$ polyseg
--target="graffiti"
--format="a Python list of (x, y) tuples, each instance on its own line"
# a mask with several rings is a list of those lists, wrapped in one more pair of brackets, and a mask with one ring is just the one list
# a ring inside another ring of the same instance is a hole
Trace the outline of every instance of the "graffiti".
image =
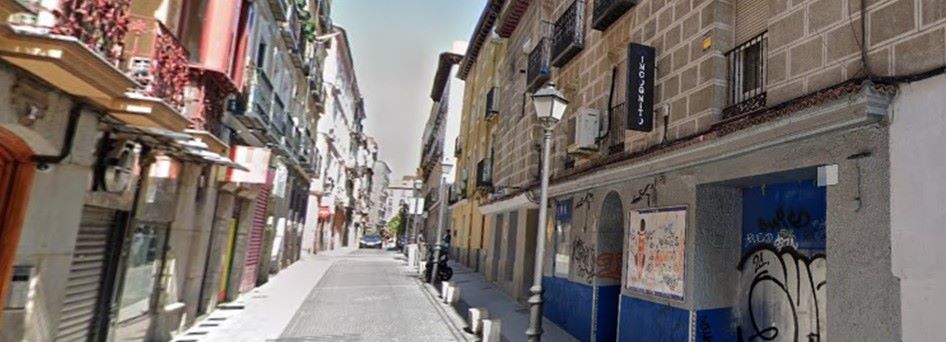
[(791, 229), (803, 229), (808, 227), (812, 222), (812, 216), (806, 209), (800, 209), (797, 211), (793, 209), (786, 214), (782, 207), (778, 207), (771, 218), (758, 218), (757, 222), (758, 226), (761, 230), (777, 230), (786, 228)]
[(582, 239), (575, 239), (572, 245), (572, 260), (575, 265), (576, 273), (577, 277), (585, 280), (586, 282), (591, 283), (595, 274), (594, 265), (594, 251), (593, 246), (586, 244)]
[(599, 254), (596, 260), (596, 264), (599, 270), (596, 275), (600, 278), (615, 280), (620, 281), (621, 277), (621, 271), (622, 257), (621, 253), (609, 252)]
[(628, 263), (626, 287), (644, 293), (676, 299), (683, 299), (684, 281), (686, 208), (680, 207), (635, 211), (630, 212), (630, 227), (627, 242)]
[(809, 255), (825, 251), (826, 232), (825, 189), (808, 182), (769, 185), (764, 187), (748, 188), (744, 190), (744, 203), (742, 247), (743, 254), (759, 246), (773, 246), (777, 249), (788, 247)]
[(825, 329), (826, 260), (823, 255), (808, 257), (792, 248), (777, 249), (771, 245), (764, 245), (745, 255), (737, 266), (740, 272), (738, 305), (734, 309), (737, 327), (736, 332), (738, 341), (799, 341), (803, 339), (810, 341), (820, 341)]

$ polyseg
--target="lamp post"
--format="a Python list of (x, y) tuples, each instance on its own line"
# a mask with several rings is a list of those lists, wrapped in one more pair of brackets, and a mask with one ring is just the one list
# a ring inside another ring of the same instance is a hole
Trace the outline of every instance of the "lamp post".
[(532, 95), (537, 117), (544, 128), (540, 197), (538, 224), (533, 281), (533, 285), (530, 289), (531, 295), (528, 301), (530, 306), (530, 324), (526, 332), (529, 341), (540, 341), (542, 333), (542, 315), (543, 293), (542, 282), (545, 246), (545, 229), (547, 218), (549, 171), (549, 165), (552, 130), (563, 115), (569, 102), (551, 82)]
[(442, 239), (447, 211), (448, 194), (447, 187), (447, 175), (452, 168), (452, 165), (443, 162), (442, 166), (440, 183), (438, 189), (438, 220), (436, 241), (434, 243), (434, 249), (432, 267), (429, 280), (428, 278), (429, 284), (435, 284), (439, 270), (439, 258), (443, 247), (441, 243)]

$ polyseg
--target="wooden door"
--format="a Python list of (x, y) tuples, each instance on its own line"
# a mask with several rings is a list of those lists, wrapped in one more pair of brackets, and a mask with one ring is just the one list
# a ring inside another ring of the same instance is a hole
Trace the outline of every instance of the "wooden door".
[(25, 215), (34, 168), (30, 158), (31, 154), (30, 150), (21, 140), (0, 128), (0, 299), (7, 299), (7, 291), (9, 287), (15, 255), (20, 236), (23, 220)]

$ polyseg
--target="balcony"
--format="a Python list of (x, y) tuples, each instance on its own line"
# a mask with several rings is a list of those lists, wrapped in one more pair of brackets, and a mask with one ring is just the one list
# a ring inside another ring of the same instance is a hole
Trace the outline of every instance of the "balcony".
[(277, 94), (274, 99), (271, 121), (273, 132), (277, 139), (286, 135), (287, 131), (288, 124), (288, 116), (285, 110), (285, 105), (281, 99)]
[(622, 103), (611, 108), (607, 120), (608, 124), (604, 147), (606, 147), (608, 155), (619, 153), (624, 151), (625, 147), (626, 119), (627, 114), (625, 104)]
[(728, 107), (723, 110), (723, 117), (727, 118), (757, 111), (766, 108), (766, 68), (765, 61), (767, 54), (767, 33), (762, 33), (730, 51), (726, 55), (729, 74), (729, 82), (728, 86), (729, 92), (727, 100)]
[(476, 187), (479, 189), (491, 189), (493, 185), (492, 180), (492, 160), (488, 158), (480, 160), (477, 164), (476, 175)]
[(565, 65), (584, 48), (584, 0), (575, 0), (555, 22), (553, 30), (552, 65), (556, 67), (561, 67)]
[(604, 31), (620, 18), (624, 13), (628, 12), (631, 8), (637, 4), (638, 0), (594, 0), (593, 19), (592, 26), (595, 30)]
[(486, 96), (485, 103), (485, 119), (488, 120), (498, 117), (499, 109), (499, 104), (498, 91), (497, 87), (492, 87)]
[(290, 2), (295, 0), (267, 0), (267, 4), (268, 3), (275, 19), (280, 22), (288, 20), (288, 16)]
[(551, 77), (551, 71), (549, 63), (549, 56), (550, 52), (548, 38), (541, 38), (530, 53), (528, 58), (527, 75), (527, 88), (529, 92), (534, 91), (543, 85)]
[(171, 106), (179, 110), (183, 110), (184, 100), (184, 88), (188, 84), (189, 66), (188, 52), (166, 26), (159, 21), (151, 17), (136, 15), (130, 15), (128, 29), (128, 33), (125, 37), (125, 53), (127, 61), (126, 69), (129, 76), (140, 84), (138, 91), (143, 95), (162, 99)]
[(0, 20), (7, 24), (0, 28), (0, 58), (32, 74), (71, 95), (84, 98), (103, 107), (111, 109), (121, 105), (114, 102), (123, 98), (126, 91), (136, 87), (136, 83), (117, 68), (124, 52), (122, 47), (127, 27), (127, 9), (131, 0), (111, 1), (53, 1), (44, 1), (46, 7), (28, 6), (32, 2), (4, 0), (0, 5)]
[(271, 115), (271, 111), (273, 100), (273, 85), (264, 70), (260, 68), (256, 68), (252, 85), (252, 112), (255, 114), (257, 122), (246, 122), (247, 126), (259, 129), (265, 128), (269, 123)]

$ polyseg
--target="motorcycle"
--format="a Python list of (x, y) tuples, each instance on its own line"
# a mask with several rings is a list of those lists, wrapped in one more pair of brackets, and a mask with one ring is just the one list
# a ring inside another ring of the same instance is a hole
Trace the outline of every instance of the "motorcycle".
[(428, 252), (426, 266), (424, 273), (424, 280), (428, 282), (431, 278), (430, 274), (433, 268), (434, 256), (434, 249), (440, 249), (437, 267), (438, 268), (437, 275), (437, 279), (440, 281), (447, 281), (451, 279), (453, 274), (453, 270), (448, 264), (448, 248), (443, 244), (439, 244), (429, 251)]

